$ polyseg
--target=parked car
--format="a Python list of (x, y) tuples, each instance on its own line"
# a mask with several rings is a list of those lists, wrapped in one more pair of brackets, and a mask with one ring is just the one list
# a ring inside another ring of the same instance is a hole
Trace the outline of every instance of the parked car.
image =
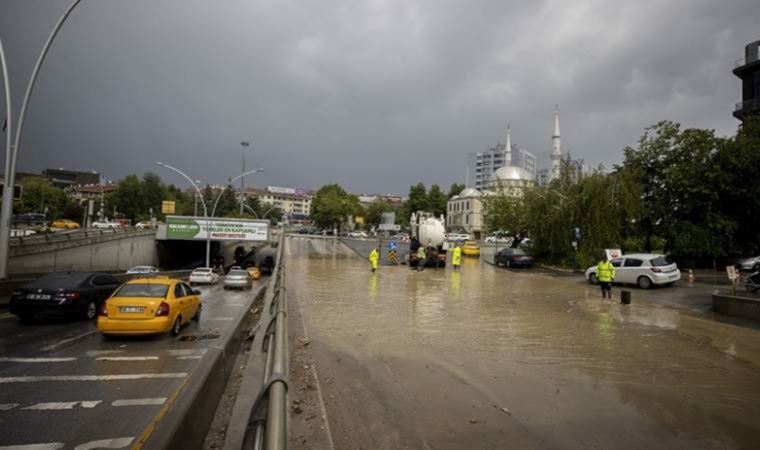
[(474, 241), (466, 241), (462, 247), (462, 254), (466, 256), (470, 256), (479, 257), (480, 255), (480, 249), (478, 243)]
[(147, 229), (151, 229), (155, 228), (154, 223), (150, 221), (142, 221), (135, 224), (135, 229), (142, 230)]
[(67, 219), (59, 219), (51, 223), (51, 228), (68, 229), (80, 229), (80, 224), (71, 220)]
[(241, 289), (248, 289), (252, 288), (252, 279), (247, 270), (235, 269), (234, 270), (230, 270), (224, 279), (224, 289), (236, 288)]
[[(654, 285), (671, 285), (681, 279), (681, 273), (676, 264), (663, 255), (653, 254), (629, 254), (613, 260), (611, 262), (615, 269), (615, 276), (614, 283), (619, 284), (635, 284), (644, 289), (647, 289)], [(585, 275), (586, 279), (592, 284), (597, 284), (598, 280), (596, 275), (597, 265), (587, 268)]]
[(46, 275), (14, 291), (10, 298), (10, 312), (19, 317), (22, 321), (31, 319), (36, 316), (62, 316), (70, 318), (78, 317), (90, 320), (95, 318), (101, 304), (121, 283), (112, 276), (106, 273), (90, 272), (55, 272)]
[(183, 281), (166, 277), (161, 278), (139, 279), (132, 280), (124, 284), (106, 300), (100, 308), (97, 325), (98, 330), (104, 335), (140, 335), (170, 332), (175, 336), (179, 335), (182, 326), (192, 320), (199, 321), (202, 309), (201, 293), (193, 289)]
[(220, 277), (212, 268), (204, 267), (193, 269), (193, 271), (189, 277), (189, 282), (192, 284), (215, 284), (219, 281)]
[(347, 237), (354, 238), (367, 238), (367, 234), (365, 232), (361, 231), (354, 231), (348, 233)]
[(260, 270), (256, 267), (252, 266), (247, 269), (247, 270), (249, 274), (253, 280), (258, 280), (261, 278), (261, 274)]
[(755, 272), (760, 272), (760, 256), (751, 257), (742, 259), (737, 261), (736, 266), (740, 271)]
[(446, 238), (447, 241), (455, 241), (453, 242), (462, 241), (467, 241), (472, 240), (472, 236), (468, 234), (456, 233), (450, 233)]
[(128, 274), (147, 274), (158, 273), (159, 271), (158, 269), (152, 266), (136, 266), (131, 268), (125, 273)]
[(15, 225), (43, 226), (47, 226), (47, 220), (45, 214), (39, 213), (21, 213), (13, 216), (12, 220), (12, 224)]
[(495, 262), (497, 266), (530, 268), (534, 265), (535, 261), (534, 257), (527, 255), (523, 249), (517, 248), (505, 248), (498, 252), (495, 257)]
[(121, 224), (117, 222), (107, 221), (96, 221), (91, 224), (92, 229), (93, 228), (98, 229), (116, 229), (121, 228)]

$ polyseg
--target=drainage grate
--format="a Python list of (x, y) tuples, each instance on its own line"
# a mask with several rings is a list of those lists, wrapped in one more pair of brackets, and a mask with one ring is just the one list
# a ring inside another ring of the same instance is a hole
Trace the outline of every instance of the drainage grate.
[(222, 335), (218, 334), (202, 334), (200, 335), (185, 335), (179, 338), (180, 341), (187, 341), (191, 342), (203, 340), (210, 340), (217, 339)]

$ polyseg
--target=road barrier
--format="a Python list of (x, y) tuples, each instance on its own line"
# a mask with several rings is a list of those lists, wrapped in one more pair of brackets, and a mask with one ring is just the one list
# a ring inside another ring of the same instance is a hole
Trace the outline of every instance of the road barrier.
[(279, 241), (275, 267), (265, 297), (262, 315), (254, 332), (254, 337), (246, 368), (237, 398), (233, 408), (224, 448), (228, 450), (254, 449), (281, 450), (287, 447), (287, 398), (288, 376), (287, 307), (285, 290), (283, 252), (284, 248), (284, 235)]

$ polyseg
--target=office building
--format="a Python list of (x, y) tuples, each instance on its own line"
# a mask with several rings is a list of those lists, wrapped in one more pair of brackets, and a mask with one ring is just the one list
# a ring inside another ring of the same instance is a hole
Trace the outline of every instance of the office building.
[(50, 180), (53, 185), (60, 188), (83, 185), (93, 185), (101, 183), (101, 175), (94, 171), (84, 172), (60, 168), (58, 169), (47, 169), (43, 170), (42, 175)]
[(742, 101), (736, 104), (733, 114), (737, 119), (742, 120), (749, 115), (756, 114), (760, 111), (760, 60), (759, 56), (760, 48), (760, 41), (756, 41), (749, 44), (745, 47), (745, 57), (736, 61), (733, 72), (742, 82)]
[(246, 190), (246, 196), (257, 198), (263, 204), (268, 204), (278, 208), (289, 218), (293, 220), (300, 220), (307, 219), (310, 214), (312, 196), (308, 193), (301, 189), (288, 188), (269, 186), (263, 189), (250, 188)]

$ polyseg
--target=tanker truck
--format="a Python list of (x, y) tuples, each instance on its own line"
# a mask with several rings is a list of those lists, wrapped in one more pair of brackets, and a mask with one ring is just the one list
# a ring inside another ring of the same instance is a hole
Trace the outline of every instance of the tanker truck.
[(412, 229), (411, 237), (409, 259), (409, 266), (416, 267), (420, 263), (415, 256), (419, 246), (424, 246), (427, 254), (427, 259), (423, 262), (426, 267), (436, 267), (440, 268), (445, 267), (447, 255), (446, 249), (444, 245), (445, 241), (445, 220), (443, 216), (436, 218), (433, 214), (422, 211), (418, 211), (412, 214), (410, 219), (411, 231)]

